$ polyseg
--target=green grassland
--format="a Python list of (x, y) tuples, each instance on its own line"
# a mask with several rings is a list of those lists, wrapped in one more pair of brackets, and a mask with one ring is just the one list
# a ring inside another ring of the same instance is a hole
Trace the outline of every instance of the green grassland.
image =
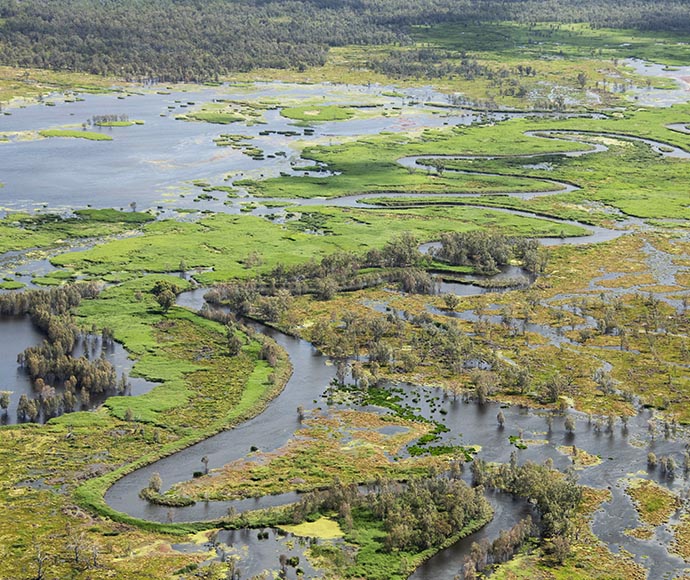
[[(645, 144), (616, 138), (617, 134), (649, 138), (690, 150), (690, 136), (667, 129), (665, 125), (688, 118), (690, 107), (684, 105), (661, 110), (642, 110), (604, 119), (577, 119), (557, 120), (516, 119), (492, 125), (426, 131), (415, 139), (387, 135), (363, 139), (342, 145), (308, 147), (302, 155), (306, 158), (323, 163), (341, 174), (329, 177), (284, 177), (241, 183), (257, 195), (272, 197), (337, 197), (362, 192), (487, 193), (546, 191), (558, 189), (550, 180), (559, 180), (580, 186), (579, 191), (542, 198), (523, 203), (505, 199), (505, 206), (529, 208), (533, 206), (541, 213), (552, 203), (577, 204), (587, 201), (596, 201), (619, 209), (628, 215), (649, 218), (688, 217), (684, 185), (688, 160), (662, 157)], [(497, 159), (442, 160), (442, 171), (410, 170), (395, 162), (401, 157), (426, 154), (493, 156)], [(589, 148), (586, 141), (603, 142), (609, 149), (605, 152), (569, 158), (557, 153)], [(583, 143), (572, 143), (573, 134), (563, 133), (563, 139), (524, 135), (526, 131), (558, 130), (580, 132)], [(605, 132), (609, 137), (598, 138), (587, 132)], [(549, 164), (550, 170), (534, 168), (539, 164)], [(453, 168), (470, 173), (453, 173)], [(525, 160), (520, 155), (536, 156)], [(389, 206), (404, 202), (389, 201)], [(498, 174), (485, 177), (482, 172)], [(615, 173), (610, 170), (613, 163), (616, 167)], [(564, 215), (551, 210), (551, 215)], [(502, 203), (493, 199), (494, 206)]]
[(286, 107), (281, 110), (281, 115), (287, 118), (302, 121), (329, 121), (346, 120), (351, 118), (356, 114), (353, 110), (348, 108), (334, 105), (327, 106), (309, 105), (304, 105), (299, 107)]
[(497, 125), (443, 129), (427, 129), (415, 137), (404, 135), (383, 135), (370, 137), (339, 145), (306, 147), (302, 154), (305, 158), (327, 164), (330, 169), (342, 174), (330, 177), (282, 177), (265, 180), (239, 183), (256, 195), (270, 197), (321, 197), (330, 198), (364, 192), (443, 192), (492, 193), (508, 191), (547, 191), (553, 189), (555, 185), (528, 179), (471, 175), (430, 175), (425, 171), (411, 171), (399, 165), (396, 160), (404, 156), (441, 154), (458, 155), (494, 155), (499, 154), (524, 155), (582, 150), (589, 147), (567, 141), (547, 140), (524, 135), (525, 131), (535, 128), (535, 123), (523, 119)]
[(63, 246), (86, 238), (111, 236), (125, 233), (134, 226), (151, 220), (153, 216), (140, 212), (120, 212), (116, 210), (96, 210), (86, 209), (75, 211), (76, 218), (65, 218), (55, 215), (31, 215), (20, 213), (10, 213), (0, 221), (0, 252), (36, 248), (45, 250), (57, 246)]
[(48, 129), (39, 131), (39, 135), (48, 138), (70, 138), (85, 139), (95, 141), (112, 141), (114, 137), (101, 133), (81, 130), (59, 129)]
[[(467, 207), (441, 208), (430, 207), (411, 210), (368, 211), (359, 209), (311, 208), (298, 220), (290, 221), (284, 226), (253, 216), (214, 215), (194, 223), (183, 223), (170, 220), (154, 222), (144, 226), (143, 235), (112, 241), (82, 252), (57, 256), (52, 261), (56, 265), (82, 271), (92, 276), (103, 276), (111, 272), (138, 272), (143, 270), (161, 272), (175, 271), (182, 259), (189, 269), (212, 268), (211, 272), (200, 273), (195, 278), (206, 283), (268, 271), (279, 263), (290, 266), (340, 250), (362, 253), (371, 248), (383, 246), (385, 242), (404, 231), (412, 231), (423, 241), (437, 239), (443, 231), (468, 231), (479, 228), (501, 229), (521, 236), (539, 236), (582, 235), (586, 233), (584, 229), (536, 218), (522, 217), (487, 209)], [(262, 257), (262, 266), (249, 269), (242, 263), (253, 251)], [(314, 235), (302, 232), (315, 224), (328, 235)]]

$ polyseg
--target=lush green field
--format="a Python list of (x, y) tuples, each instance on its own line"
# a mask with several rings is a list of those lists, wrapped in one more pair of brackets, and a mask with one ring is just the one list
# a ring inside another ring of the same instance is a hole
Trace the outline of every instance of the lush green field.
[[(663, 158), (644, 143), (624, 140), (626, 135), (654, 139), (690, 151), (690, 136), (667, 129), (666, 125), (687, 118), (690, 108), (685, 105), (661, 110), (645, 110), (618, 115), (604, 120), (588, 119), (546, 120), (518, 119), (491, 125), (427, 131), (415, 139), (386, 135), (330, 147), (319, 146), (306, 149), (304, 157), (323, 163), (341, 174), (330, 177), (281, 177), (243, 184), (256, 194), (271, 197), (336, 197), (364, 192), (497, 193), (558, 190), (558, 186), (547, 180), (562, 181), (580, 186), (580, 191), (537, 199), (522, 204), (508, 199), (503, 205), (528, 208), (534, 206), (541, 213), (546, 205), (599, 201), (634, 216), (649, 218), (688, 217), (684, 184), (688, 162), (684, 159)], [(495, 159), (431, 160), (441, 167), (435, 171), (406, 169), (395, 162), (402, 157), (425, 154), (495, 156)], [(590, 149), (588, 142), (605, 144), (609, 151), (576, 157), (564, 157), (563, 152)], [(527, 136), (526, 131), (581, 131), (581, 137), (563, 132), (563, 139)], [(605, 136), (588, 135), (588, 132), (604, 132)], [(572, 138), (578, 138), (585, 143), (573, 143)], [(404, 202), (386, 201), (389, 206)], [(551, 215), (564, 215), (552, 209)], [(529, 160), (519, 156), (533, 155)], [(480, 173), (496, 173), (495, 177)]]
[(345, 120), (353, 117), (355, 113), (350, 109), (338, 106), (320, 106), (316, 105), (312, 106), (306, 105), (298, 107), (286, 107), (281, 110), (281, 115), (287, 118), (302, 121), (330, 121)]
[[(206, 283), (268, 271), (278, 264), (293, 265), (340, 250), (362, 253), (369, 249), (382, 246), (387, 241), (405, 231), (414, 232), (422, 242), (435, 239), (444, 231), (466, 231), (482, 228), (501, 229), (521, 236), (541, 236), (584, 235), (585, 229), (535, 218), (521, 217), (488, 209), (467, 207), (437, 208), (431, 207), (411, 210), (392, 210), (370, 211), (358, 209), (312, 208), (284, 226), (253, 216), (235, 216), (220, 214), (192, 223), (182, 223), (170, 220), (151, 223), (144, 228), (144, 235), (116, 240), (76, 254), (64, 254), (52, 259), (54, 264), (80, 271), (96, 277), (118, 272), (136, 273), (142, 270), (161, 272), (176, 271), (182, 259), (188, 269), (212, 268), (211, 272), (200, 273), (195, 278)], [(244, 263), (252, 253), (261, 257), (261, 266), (247, 267)], [(303, 231), (315, 228), (327, 235), (313, 235)]]

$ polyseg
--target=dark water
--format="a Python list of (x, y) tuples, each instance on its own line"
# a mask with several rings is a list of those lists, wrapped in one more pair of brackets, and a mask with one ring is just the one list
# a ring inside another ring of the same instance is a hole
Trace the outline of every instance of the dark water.
[[(614, 491), (633, 475), (650, 478), (677, 491), (687, 488), (687, 481), (679, 471), (672, 482), (655, 471), (648, 473), (646, 460), (648, 451), (671, 456), (681, 465), (684, 445), (680, 439), (666, 439), (658, 434), (652, 441), (647, 432), (651, 412), (642, 411), (630, 420), (626, 429), (618, 422), (610, 434), (582, 415), (572, 414), (577, 420), (574, 434), (568, 434), (563, 426), (567, 416), (492, 403), (482, 405), (449, 397), (442, 389), (421, 388), (404, 384), (391, 386), (407, 405), (417, 409), (419, 414), (444, 424), (451, 430), (442, 436), (443, 443), (481, 446), (479, 456), (489, 462), (507, 462), (515, 448), (509, 441), (509, 436), (521, 434), (524, 439), (536, 441), (523, 450), (517, 450), (519, 461), (542, 462), (550, 457), (558, 469), (565, 470), (571, 465), (571, 460), (556, 449), (561, 445), (574, 445), (602, 458), (602, 464), (578, 472), (582, 484), (600, 488), (614, 488), (613, 498), (594, 518), (593, 528), (596, 534), (615, 551), (625, 548), (649, 570), (650, 579), (678, 574), (685, 566), (658, 541), (636, 540), (623, 534), (624, 529), (638, 526), (637, 517), (628, 495)], [(271, 334), (290, 355), (296, 370), (284, 392), (258, 417), (234, 429), (222, 433), (124, 477), (107, 492), (106, 501), (114, 508), (140, 518), (163, 521), (168, 518), (168, 508), (150, 505), (138, 499), (138, 492), (147, 484), (152, 472), (160, 472), (165, 487), (190, 478), (201, 467), (200, 458), (207, 454), (212, 468), (245, 456), (253, 444), (264, 450), (273, 450), (286, 443), (299, 425), (295, 411), (298, 404), (308, 409), (323, 405), (323, 395), (333, 375), (333, 368), (324, 364), (325, 360), (305, 341), (285, 336), (258, 325), (257, 329)], [(530, 512), (527, 505), (502, 494), (488, 494), (497, 511), (497, 516), (489, 526), (428, 561), (412, 577), (419, 579), (454, 578), (472, 542), (482, 537), (492, 538)], [(187, 521), (222, 517), (230, 505), (239, 511), (294, 502), (300, 495), (288, 493), (237, 502), (201, 502), (193, 506), (174, 510), (174, 521)], [(192, 307), (201, 306), (202, 290), (182, 295), (180, 304)], [(499, 428), (495, 418), (500, 409), (505, 414), (505, 428)], [(550, 415), (552, 424), (549, 428), (547, 419)]]
[[(10, 405), (6, 414), (0, 412), (0, 423), (5, 424), (17, 423), (17, 415), (16, 411), (20, 396), (25, 393), (31, 400), (39, 395), (33, 388), (30, 378), (17, 363), (17, 356), (27, 348), (39, 345), (44, 339), (43, 334), (33, 326), (28, 316), (20, 317), (0, 317), (0, 353), (2, 353), (2, 364), (0, 364), (0, 390), (11, 391)], [(135, 395), (142, 394), (152, 389), (156, 384), (139, 377), (129, 377), (135, 361), (129, 358), (128, 353), (121, 344), (116, 342), (104, 348), (100, 337), (92, 337), (79, 340), (72, 354), (75, 358), (84, 355), (93, 360), (103, 355), (115, 368), (119, 377), (126, 373), (131, 387), (126, 394)], [(106, 397), (117, 394), (113, 391), (92, 395), (89, 408), (93, 409), (105, 401)], [(52, 385), (59, 394), (64, 391), (61, 385)]]
[(7, 415), (0, 415), (3, 424), (16, 421), (16, 409), (21, 394), (25, 393), (29, 395), (34, 394), (30, 379), (17, 364), (17, 356), (28, 347), (37, 345), (43, 340), (43, 336), (33, 326), (27, 316), (21, 317), (7, 317), (0, 319), (0, 353), (2, 353), (2, 364), (0, 364), (0, 390), (12, 391)]

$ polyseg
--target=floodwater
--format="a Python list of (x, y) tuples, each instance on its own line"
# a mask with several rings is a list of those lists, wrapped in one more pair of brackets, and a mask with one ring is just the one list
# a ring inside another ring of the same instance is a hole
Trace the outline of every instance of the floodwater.
[[(0, 206), (11, 209), (65, 211), (84, 206), (129, 208), (133, 201), (140, 210), (156, 207), (240, 211), (237, 201), (225, 206), (223, 199), (194, 202), (200, 190), (189, 183), (196, 179), (218, 183), (242, 177), (303, 173), (297, 168), (309, 163), (299, 157), (302, 142), (338, 143), (350, 136), (474, 122), (479, 115), (458, 109), (439, 116), (415, 103), (441, 99), (429, 90), (408, 91), (404, 97), (385, 96), (387, 87), (310, 86), (269, 83), (241, 87), (198, 88), (161, 94), (149, 91), (120, 98), (113, 95), (85, 95), (83, 101), (68, 103), (56, 99), (53, 107), (33, 105), (0, 117), (0, 133), (10, 134), (10, 143), (0, 143), (3, 161), (0, 170)], [(647, 477), (682, 493), (688, 486), (682, 473), (671, 481), (646, 467), (647, 451), (671, 456), (681, 465), (684, 446), (680, 439), (650, 438), (646, 430), (650, 414), (642, 409), (624, 430), (620, 424), (610, 433), (601, 432), (579, 414), (574, 435), (565, 433), (563, 416), (553, 415), (550, 429), (545, 414), (517, 407), (503, 408), (507, 426), (500, 430), (495, 423), (499, 405), (449, 400), (441, 391), (400, 384), (400, 395), (424, 416), (445, 423), (451, 431), (443, 436), (443, 442), (482, 445), (480, 456), (488, 461), (507, 461), (515, 448), (507, 438), (521, 430), (525, 438), (536, 442), (517, 452), (521, 461), (552, 459), (557, 468), (566, 469), (571, 462), (556, 447), (573, 444), (603, 458), (601, 465), (580, 472), (582, 484), (612, 489), (612, 499), (595, 516), (592, 529), (613, 551), (626, 550), (648, 569), (650, 579), (680, 574), (686, 566), (668, 551), (668, 542), (633, 539), (623, 532), (639, 524), (630, 499), (621, 490), (631, 473)], [(299, 496), (293, 493), (229, 502), (200, 502), (192, 506), (172, 509), (151, 505), (137, 497), (153, 472), (160, 472), (165, 487), (191, 478), (201, 467), (201, 457), (207, 456), (211, 470), (247, 455), (253, 445), (264, 451), (277, 450), (291, 438), (299, 424), (296, 407), (325, 406), (324, 396), (335, 371), (309, 343), (256, 324), (256, 329), (270, 335), (287, 351), (296, 370), (284, 390), (259, 416), (124, 477), (109, 489), (105, 499), (113, 508), (140, 518), (156, 521), (192, 521), (222, 518), (230, 506), (239, 511), (294, 502)], [(301, 100), (318, 98), (324, 104), (374, 104), (391, 115), (313, 124), (311, 136), (273, 109), (263, 112), (264, 124), (237, 123), (225, 126), (175, 120), (174, 115), (189, 111), (197, 103), (218, 99), (254, 100), (262, 97)], [(528, 505), (501, 494), (488, 494), (498, 515), (487, 527), (432, 558), (412, 576), (416, 579), (451, 579), (457, 573), (472, 542), (484, 537), (491, 539), (529, 512)], [(5, 357), (0, 378), (15, 391), (13, 404), (32, 387), (13, 362), (17, 353), (42, 339), (25, 318), (0, 320), (0, 347)], [(144, 121), (144, 125), (101, 130), (115, 137), (113, 141), (95, 142), (79, 139), (22, 140), (15, 133), (80, 124), (94, 115), (124, 115)], [(227, 133), (255, 136), (250, 143), (264, 149), (266, 159), (254, 161), (239, 151), (215, 146), (213, 139)], [(589, 236), (551, 240), (560, 243), (591, 243), (615, 238), (625, 230), (588, 227)], [(252, 532), (240, 531), (223, 538), (250, 559), (257, 557)], [(366, 207), (366, 194), (335, 200), (291, 200), (306, 206), (320, 204)], [(196, 309), (203, 303), (203, 290), (182, 294), (179, 304)], [(118, 344), (110, 355), (121, 372), (132, 368), (124, 350)], [(680, 157), (689, 155), (662, 143), (644, 141), (661, 154)], [(573, 190), (573, 185), (553, 181), (554, 191)], [(404, 158), (399, 163), (420, 168), (417, 158)], [(145, 391), (153, 385), (136, 383), (132, 394)], [(550, 334), (551, 329), (534, 327), (528, 330)], [(279, 135), (274, 131), (296, 131), (296, 136)], [(461, 287), (445, 289), (462, 293)], [(528, 212), (510, 212), (532, 217)], [(605, 147), (596, 143), (594, 152)]]
[[(9, 135), (9, 142), (0, 143), (3, 161), (0, 167), (0, 207), (18, 210), (46, 207), (54, 211), (66, 211), (85, 206), (127, 208), (135, 201), (139, 210), (158, 207), (227, 210), (222, 201), (193, 202), (201, 190), (190, 184), (191, 180), (206, 180), (220, 184), (228, 174), (245, 176), (278, 175), (281, 171), (292, 175), (294, 165), (313, 165), (299, 158), (300, 141), (335, 143), (348, 136), (407, 131), (447, 124), (471, 124), (479, 115), (459, 109), (442, 115), (420, 107), (414, 97), (415, 91), (404, 97), (385, 96), (388, 86), (296, 85), (276, 83), (258, 83), (249, 87), (194, 88), (184, 91), (173, 89), (168, 95), (150, 91), (127, 95), (81, 95), (84, 101), (68, 102), (54, 99), (55, 106), (32, 105), (11, 110), (11, 115), (0, 115), (0, 134)], [(223, 125), (178, 120), (174, 117), (190, 111), (197, 105), (219, 99), (249, 101), (274, 99), (317, 102), (321, 104), (369, 104), (382, 113), (372, 118), (313, 123), (309, 135), (292, 120), (282, 117), (277, 109), (263, 110), (260, 124), (239, 122)], [(112, 142), (70, 138), (22, 139), (21, 134), (52, 128), (76, 127), (97, 115), (125, 115), (144, 124), (127, 127), (90, 128), (113, 137)], [(217, 146), (213, 140), (222, 134), (240, 134), (253, 137), (250, 143), (264, 150), (265, 160), (255, 160), (233, 148)], [(284, 151), (285, 156), (268, 157)], [(291, 130), (295, 135), (280, 134)]]
[[(17, 406), (22, 393), (31, 399), (36, 398), (38, 394), (35, 390), (29, 377), (17, 363), (17, 356), (27, 348), (39, 345), (44, 339), (43, 334), (33, 326), (28, 316), (19, 317), (0, 317), (0, 353), (2, 353), (2, 364), (0, 364), (0, 390), (11, 390), (10, 403), (6, 413), (0, 412), (0, 424), (9, 424), (17, 422)], [(142, 378), (129, 376), (135, 363), (121, 344), (116, 342), (104, 347), (100, 336), (79, 338), (72, 355), (77, 358), (83, 355), (92, 360), (102, 356), (115, 367), (118, 378), (124, 374), (128, 375), (129, 388), (125, 394), (134, 396), (146, 393), (156, 385)], [(88, 408), (93, 409), (103, 403), (107, 397), (118, 393), (111, 391), (92, 395)], [(53, 384), (57, 393), (65, 392), (62, 386)]]
[[(507, 462), (515, 449), (508, 437), (521, 433), (524, 440), (531, 442), (525, 450), (517, 450), (520, 462), (552, 459), (557, 469), (566, 470), (571, 460), (558, 450), (558, 446), (573, 445), (603, 459), (601, 464), (579, 472), (580, 483), (599, 488), (614, 488), (613, 497), (595, 517), (592, 529), (614, 551), (627, 550), (648, 570), (650, 579), (678, 574), (686, 567), (679, 558), (668, 552), (668, 544), (632, 538), (622, 532), (640, 525), (629, 497), (620, 491), (632, 475), (652, 479), (678, 492), (687, 489), (687, 479), (679, 471), (671, 481), (657, 471), (647, 469), (647, 454), (651, 449), (658, 455), (669, 455), (681, 465), (684, 443), (681, 437), (650, 436), (647, 430), (651, 412), (643, 409), (624, 426), (618, 421), (610, 433), (578, 413), (571, 413), (576, 419), (575, 433), (567, 434), (564, 425), (566, 415), (533, 411), (526, 408), (488, 403), (483, 405), (450, 397), (441, 389), (423, 388), (403, 384), (388, 386), (409, 406), (426, 418), (443, 422), (451, 431), (442, 435), (441, 444), (479, 445), (479, 456), (489, 462)], [(325, 394), (335, 371), (310, 344), (255, 323), (255, 329), (270, 335), (289, 353), (295, 370), (285, 389), (258, 417), (132, 473), (119, 480), (106, 494), (106, 500), (111, 507), (137, 517), (157, 521), (167, 521), (172, 511), (166, 507), (151, 505), (139, 499), (138, 492), (146, 486), (152, 473), (159, 471), (166, 489), (172, 484), (189, 479), (201, 467), (200, 458), (207, 455), (211, 469), (245, 456), (254, 444), (264, 451), (275, 450), (286, 443), (299, 426), (296, 409), (300, 405), (308, 410), (325, 404)], [(489, 526), (429, 560), (412, 577), (418, 580), (452, 579), (459, 570), (472, 542), (485, 537), (490, 540), (530, 512), (527, 505), (502, 494), (489, 493), (488, 498), (495, 507), (497, 516)], [(239, 511), (295, 502), (300, 494), (291, 493), (229, 502), (200, 502), (192, 506), (172, 509), (174, 522), (221, 518), (230, 506)], [(203, 289), (182, 294), (178, 304), (196, 309), (203, 304)], [(499, 428), (495, 418), (500, 409), (505, 415), (505, 428)]]

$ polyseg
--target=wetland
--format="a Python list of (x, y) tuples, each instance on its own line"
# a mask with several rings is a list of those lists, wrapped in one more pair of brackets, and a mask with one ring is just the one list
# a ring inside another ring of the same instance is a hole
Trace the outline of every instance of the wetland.
[[(1, 496), (8, 508), (0, 519), (0, 576), (11, 578), (446, 578), (676, 578), (687, 574), (690, 368), (688, 342), (690, 250), (687, 180), (690, 149), (686, 71), (635, 60), (589, 62), (565, 98), (483, 102), (448, 91), (449, 78), (398, 79), (388, 74), (399, 54), (370, 64), (380, 82), (336, 83), (342, 63), (320, 65), (330, 82), (299, 83), (286, 72), (275, 79), (194, 84), (132, 83), (97, 94), (77, 90), (44, 93), (37, 102), (12, 101), (0, 117), (0, 303)], [(614, 69), (626, 81), (609, 95), (603, 87)], [(443, 24), (427, 35), (441, 46), (447, 40)], [(485, 81), (473, 79), (468, 96)]]

